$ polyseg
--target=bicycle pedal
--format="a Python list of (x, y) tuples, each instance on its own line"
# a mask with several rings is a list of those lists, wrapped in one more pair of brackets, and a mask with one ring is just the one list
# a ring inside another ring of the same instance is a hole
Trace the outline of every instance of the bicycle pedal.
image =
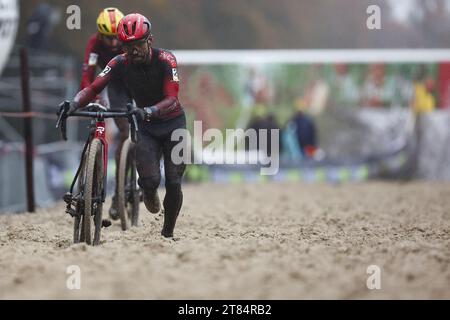
[(77, 214), (75, 210), (76, 209), (70, 208), (66, 208), (66, 213), (68, 213), (71, 217), (75, 217)]
[(112, 225), (111, 221), (108, 219), (103, 219), (102, 222), (102, 227), (106, 228)]
[(70, 192), (66, 192), (68, 193), (64, 194), (63, 199), (63, 201), (67, 203), (68, 204), (70, 204), (72, 200), (72, 194)]

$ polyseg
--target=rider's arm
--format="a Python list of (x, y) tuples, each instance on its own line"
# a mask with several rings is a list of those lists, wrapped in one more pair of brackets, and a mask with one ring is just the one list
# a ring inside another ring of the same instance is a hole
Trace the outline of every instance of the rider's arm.
[(93, 35), (89, 40), (85, 52), (85, 56), (82, 70), (81, 89), (83, 89), (87, 87), (94, 81), (95, 77), (95, 73), (97, 65), (99, 54), (96, 49), (97, 35)]
[(124, 60), (122, 54), (114, 58), (109, 62), (105, 68), (97, 77), (91, 84), (82, 90), (75, 96), (74, 101), (77, 105), (78, 109), (84, 107), (90, 102), (104, 89), (111, 79), (113, 75), (117, 72)]
[(179, 88), (179, 83), (177, 63), (175, 56), (171, 53), (167, 51), (162, 51), (158, 58), (162, 61), (164, 68), (164, 80), (163, 87), (164, 99), (153, 106), (150, 107), (152, 114), (159, 116), (164, 115), (170, 112), (179, 106), (178, 94)]

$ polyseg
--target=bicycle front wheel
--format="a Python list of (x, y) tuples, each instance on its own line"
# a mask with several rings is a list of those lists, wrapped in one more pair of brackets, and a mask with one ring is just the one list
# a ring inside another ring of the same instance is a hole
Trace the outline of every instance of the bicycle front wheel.
[(86, 178), (85, 169), (85, 156), (83, 155), (81, 162), (81, 167), (80, 174), (78, 177), (77, 196), (78, 200), (77, 200), (75, 208), (76, 212), (76, 216), (74, 218), (74, 226), (73, 243), (85, 242), (84, 232), (84, 228), (82, 226), (82, 222), (83, 210), (84, 206), (83, 195), (85, 183), (85, 176)]
[[(87, 244), (98, 245), (100, 241), (100, 237), (102, 222), (102, 197), (104, 185), (103, 186), (104, 170), (103, 163), (102, 142), (98, 139), (93, 139), (90, 145), (86, 165), (86, 170), (84, 196), (84, 215), (83, 219), (84, 235), (84, 239)], [(92, 221), (94, 225), (93, 231), (91, 227)]]

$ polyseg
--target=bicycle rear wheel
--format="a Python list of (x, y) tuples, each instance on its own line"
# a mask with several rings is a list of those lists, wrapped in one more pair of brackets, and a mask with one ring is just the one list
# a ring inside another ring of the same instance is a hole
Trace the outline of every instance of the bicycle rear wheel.
[[(86, 165), (86, 172), (84, 190), (84, 213), (82, 221), (83, 223), (82, 234), (84, 234), (84, 239), (87, 244), (98, 245), (100, 240), (102, 221), (102, 202), (104, 169), (103, 164), (102, 142), (98, 139), (93, 139), (90, 145)], [(92, 221), (94, 224), (94, 231), (91, 227)]]
[(135, 146), (129, 139), (124, 142), (121, 152), (118, 175), (118, 207), (122, 230), (126, 230), (128, 227), (128, 219), (130, 219), (132, 226), (138, 226), (139, 204), (139, 191), (137, 187), (136, 162), (135, 157)]

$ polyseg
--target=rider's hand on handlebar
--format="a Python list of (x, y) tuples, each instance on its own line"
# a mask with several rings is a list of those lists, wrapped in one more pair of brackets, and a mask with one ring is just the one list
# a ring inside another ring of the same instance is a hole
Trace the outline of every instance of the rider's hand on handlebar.
[(101, 105), (106, 107), (107, 109), (108, 103), (101, 95), (97, 95), (93, 101), (93, 102)]
[(139, 119), (143, 121), (149, 121), (151, 117), (151, 113), (147, 112), (148, 108), (133, 108), (130, 112), (130, 114), (135, 115), (137, 119)]
[(145, 119), (146, 121), (150, 121), (150, 118), (156, 115), (157, 111), (157, 110), (156, 106), (151, 106), (149, 107), (145, 107), (143, 108), (146, 113), (146, 117)]
[(71, 115), (72, 114), (79, 108), (79, 103), (77, 102), (74, 101), (70, 102), (70, 107), (67, 113), (67, 115)]

